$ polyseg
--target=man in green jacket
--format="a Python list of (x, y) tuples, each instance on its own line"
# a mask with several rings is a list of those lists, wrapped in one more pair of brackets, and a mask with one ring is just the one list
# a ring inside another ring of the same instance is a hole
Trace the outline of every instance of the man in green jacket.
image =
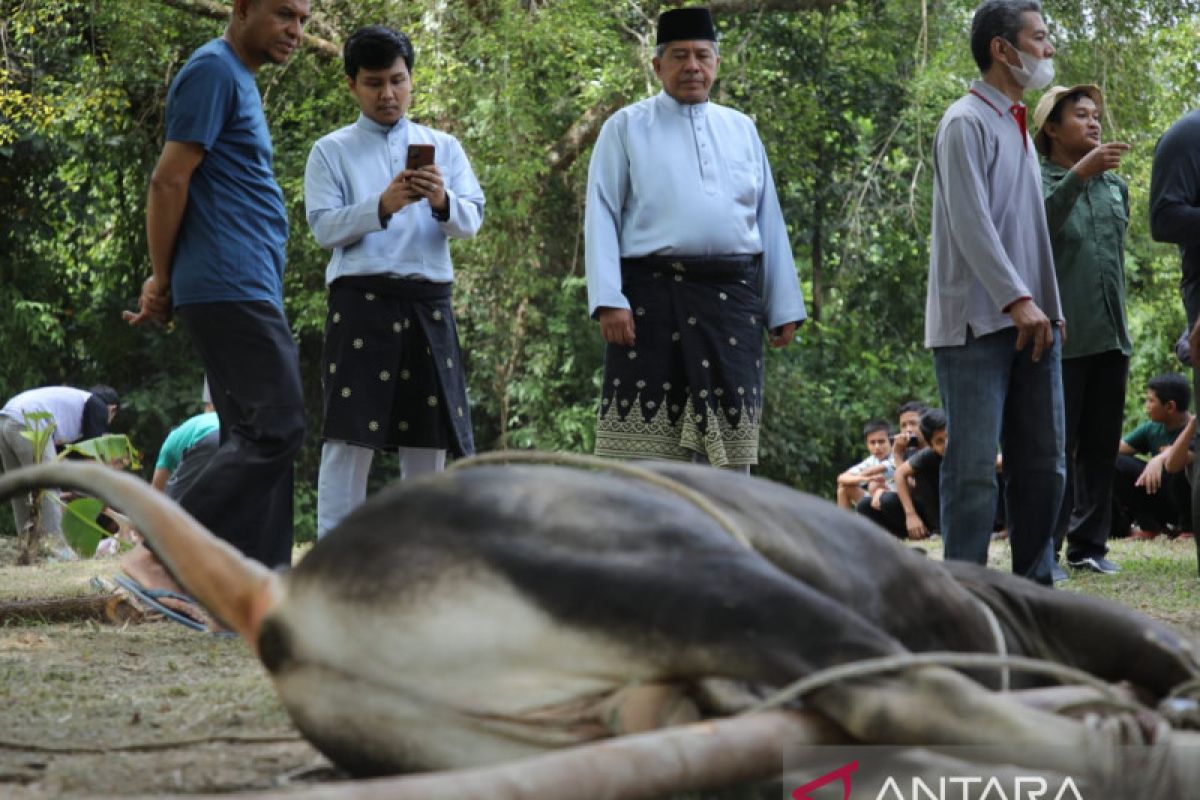
[[(1129, 192), (1123, 180), (1112, 172), (1129, 146), (1120, 142), (1101, 143), (1102, 91), (1092, 84), (1068, 87), (1054, 86), (1045, 93), (1034, 112), (1035, 144), (1041, 155), (1042, 181), (1055, 268), (1066, 326), (1062, 355), (1067, 473), (1066, 493), (1055, 529), (1055, 555), (1067, 540), (1067, 565), (1104, 574), (1115, 574), (1120, 568), (1106, 557), (1111, 518), (1114, 470), (1123, 417), (1126, 384), (1131, 347), (1125, 311), (1124, 239), (1129, 216)], [(1066, 580), (1066, 573), (1055, 565), (1055, 581)]]

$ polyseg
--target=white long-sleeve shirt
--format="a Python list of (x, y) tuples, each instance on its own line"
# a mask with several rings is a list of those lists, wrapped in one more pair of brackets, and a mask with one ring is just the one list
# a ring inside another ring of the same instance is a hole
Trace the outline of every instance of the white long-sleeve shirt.
[[(462, 147), (455, 137), (403, 119), (389, 128), (361, 115), (356, 122), (319, 139), (311, 150), (305, 173), (306, 218), (319, 245), (334, 251), (326, 271), (326, 285), (344, 276), (388, 274), (437, 282), (453, 281), (453, 269), (447, 239), (474, 237), (482, 224), (485, 198)], [(408, 205), (381, 223), (378, 210), (380, 196), (393, 178), (405, 168), (408, 145), (421, 143), (435, 146), (435, 161), (442, 173), (449, 206), (448, 220), (436, 221), (427, 200)]]
[(934, 141), (934, 181), (931, 248), (926, 308), (925, 347), (963, 346), (969, 330), (976, 338), (1013, 326), (1012, 318), (1002, 310), (1021, 297), (1030, 297), (1052, 321), (1063, 319), (1042, 192), (1039, 159), (1031, 138), (1022, 132), (1012, 111), (1014, 104), (999, 90), (979, 80), (972, 82), (971, 92), (951, 105), (943, 117)]
[(807, 318), (791, 248), (767, 157), (753, 122), (744, 114), (713, 103), (681, 104), (664, 92), (619, 110), (604, 124), (595, 145), (589, 167), (585, 224), (585, 249), (589, 313), (594, 316), (598, 307), (630, 308), (622, 291), (620, 259), (656, 255), (712, 256), (761, 255), (766, 323), (770, 328)]

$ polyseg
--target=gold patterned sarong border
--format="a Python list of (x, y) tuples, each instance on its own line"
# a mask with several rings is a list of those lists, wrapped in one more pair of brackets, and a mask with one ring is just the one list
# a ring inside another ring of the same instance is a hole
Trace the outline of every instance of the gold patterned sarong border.
[(707, 423), (703, 432), (700, 423), (705, 420), (696, 410), (690, 398), (684, 410), (675, 421), (671, 420), (665, 404), (658, 404), (656, 411), (647, 422), (641, 410), (643, 406), (639, 394), (631, 411), (622, 418), (617, 409), (617, 403), (610, 403), (600, 414), (597, 421), (595, 453), (599, 456), (619, 458), (643, 458), (691, 461), (694, 453), (704, 454), (712, 466), (719, 467), (756, 465), (760, 424), (756, 410), (742, 402), (741, 407), (716, 408), (706, 407)]

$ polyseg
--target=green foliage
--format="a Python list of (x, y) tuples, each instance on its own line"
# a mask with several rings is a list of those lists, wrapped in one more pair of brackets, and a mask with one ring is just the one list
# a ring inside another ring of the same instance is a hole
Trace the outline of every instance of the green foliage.
[(95, 521), (104, 508), (104, 502), (94, 498), (78, 498), (64, 505), (64, 511), (62, 519), (62, 531), (69, 545), (82, 557), (89, 558), (93, 556), (98, 545), (108, 535), (106, 531), (98, 526)]
[(21, 432), (21, 436), (31, 441), (34, 463), (40, 463), (52, 440), (56, 425), (52, 414), (48, 412), (22, 412), (25, 427)]
[[(35, 495), (31, 507), (30, 527), (37, 530), (42, 497), (49, 493), (55, 501), (64, 506), (63, 533), (72, 548), (85, 557), (91, 557), (99, 544), (109, 534), (95, 522), (105, 505), (95, 498), (79, 498), (65, 504), (53, 490), (40, 490)], [(57, 457), (61, 459), (73, 456), (99, 461), (109, 466), (136, 469), (140, 468), (139, 454), (125, 434), (107, 434), (65, 446)], [(52, 414), (45, 412), (23, 412), (25, 428), (20, 433), (32, 443), (34, 463), (40, 463), (52, 441), (56, 426)]]
[(105, 434), (103, 435), (65, 446), (60, 457), (76, 455), (112, 466), (137, 470), (141, 468), (140, 455), (126, 434)]
[[(768, 150), (811, 314), (796, 346), (769, 353), (761, 474), (829, 495), (835, 474), (861, 456), (858, 432), (866, 417), (894, 417), (899, 402), (914, 398), (936, 403), (936, 385), (923, 335), (933, 136), (942, 113), (977, 73), (967, 43), (973, 0), (846, 0), (829, 10), (809, 12), (752, 11), (719, 15), (723, 60), (715, 98), (753, 116)], [(452, 133), (462, 141), (488, 197), (485, 223), (477, 239), (452, 244), (457, 273), (456, 302), (479, 446), (590, 450), (603, 350), (594, 323), (586, 318), (581, 232), (590, 132), (614, 109), (658, 90), (649, 62), (658, 2), (567, 0), (553, 2), (326, 0), (315, 5), (311, 32), (336, 43), (359, 25), (385, 21), (410, 33), (417, 51), (412, 118)], [(197, 410), (201, 371), (189, 343), (177, 332), (130, 329), (119, 320), (148, 271), (144, 231), (145, 187), (161, 146), (166, 87), (193, 49), (222, 31), (222, 24), (156, 1), (128, 4), (59, 0), (0, 0), (0, 237), (6, 257), (0, 261), (1, 389), (9, 395), (35, 384), (110, 382), (126, 398), (116, 427), (146, 447), (149, 464), (168, 429)], [(1135, 341), (1128, 409), (1133, 418), (1146, 377), (1174, 367), (1170, 347), (1185, 324), (1177, 295), (1178, 255), (1149, 238), (1146, 205), (1153, 145), (1163, 130), (1200, 99), (1200, 66), (1191, 53), (1200, 28), (1197, 0), (1062, 0), (1047, 6), (1061, 82), (1099, 81), (1107, 92), (1106, 134), (1134, 145), (1120, 171), (1130, 184), (1133, 209), (1128, 245), (1129, 313)], [(263, 68), (259, 82), (275, 146), (275, 167), (291, 217), (285, 297), (301, 352), (311, 435), (298, 463), (297, 524), (306, 536), (311, 525), (321, 403), (319, 364), (325, 309), (323, 278), (328, 255), (315, 244), (304, 219), (303, 171), (312, 142), (358, 115), (339, 64), (307, 49), (285, 66)]]

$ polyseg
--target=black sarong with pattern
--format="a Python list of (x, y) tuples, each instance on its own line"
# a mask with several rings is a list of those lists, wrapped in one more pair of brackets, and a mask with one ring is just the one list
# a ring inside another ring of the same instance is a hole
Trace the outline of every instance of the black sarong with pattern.
[(376, 276), (357, 276), (338, 279), (330, 287), (322, 372), (325, 410), (323, 437), (381, 450), (393, 450), (401, 446), (445, 449), (456, 456), (473, 455), (474, 445), (462, 360), (451, 302), (451, 284)]
[(714, 467), (756, 465), (762, 398), (763, 318), (757, 255), (716, 259), (661, 257), (633, 259), (622, 261), (622, 288), (633, 309), (636, 343), (631, 347), (607, 344), (595, 454), (609, 457), (692, 460), (694, 452), (703, 454)]

